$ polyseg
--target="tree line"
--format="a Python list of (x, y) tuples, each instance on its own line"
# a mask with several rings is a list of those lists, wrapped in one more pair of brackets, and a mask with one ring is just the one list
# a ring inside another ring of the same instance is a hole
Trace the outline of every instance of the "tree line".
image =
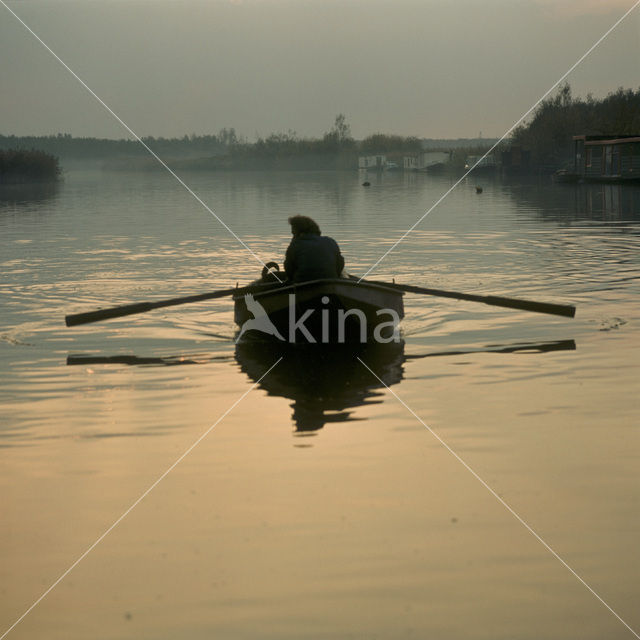
[[(145, 137), (141, 140), (160, 157), (187, 160), (184, 165), (196, 168), (276, 167), (290, 165), (298, 167), (307, 165), (311, 168), (352, 168), (357, 165), (357, 155), (394, 152), (417, 153), (422, 149), (421, 141), (415, 136), (404, 136), (375, 133), (358, 142), (352, 137), (350, 127), (342, 113), (335, 117), (333, 126), (319, 138), (301, 137), (294, 131), (275, 133), (265, 137), (258, 136), (254, 143), (237, 134), (234, 128), (223, 128), (217, 134), (184, 136), (180, 138)], [(48, 153), (54, 153), (66, 160), (101, 159), (114, 161), (110, 164), (115, 167), (120, 159), (145, 159), (149, 154), (137, 140), (120, 139), (78, 138), (65, 133), (47, 136), (30, 136), (24, 137), (0, 135), (0, 149), (26, 149), (37, 148)]]
[(532, 165), (536, 167), (557, 167), (573, 159), (573, 135), (600, 135), (611, 136), (640, 134), (640, 88), (636, 90), (620, 88), (597, 101), (590, 93), (585, 99), (573, 97), (570, 85), (566, 82), (554, 95), (541, 102), (530, 121), (519, 126), (513, 133), (511, 144), (518, 145), (530, 151)]
[[(26, 136), (0, 135), (0, 149), (8, 149), (25, 150), (35, 148), (57, 155), (64, 159), (79, 159), (125, 157), (141, 157), (149, 154), (137, 140), (123, 139), (118, 140), (83, 137), (74, 137), (69, 134), (59, 133), (55, 135), (39, 136)], [(237, 138), (234, 130), (223, 129), (218, 135), (186, 135), (181, 138), (146, 137), (141, 139), (157, 153), (172, 156), (212, 155), (218, 153), (225, 153), (227, 146), (236, 142)]]
[(293, 131), (272, 134), (265, 138), (260, 137), (254, 142), (240, 141), (229, 149), (227, 161), (229, 166), (258, 166), (272, 168), (356, 168), (358, 155), (364, 155), (390, 152), (418, 152), (423, 148), (419, 138), (376, 133), (360, 141), (354, 139), (344, 114), (338, 114), (331, 129), (318, 138), (300, 137)]

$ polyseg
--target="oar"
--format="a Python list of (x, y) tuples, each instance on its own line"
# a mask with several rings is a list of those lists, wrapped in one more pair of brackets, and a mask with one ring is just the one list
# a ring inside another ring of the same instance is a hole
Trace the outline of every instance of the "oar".
[[(65, 316), (65, 322), (68, 327), (95, 322), (108, 319), (143, 313), (154, 309), (235, 295), (243, 295), (247, 293), (257, 291), (266, 286), (274, 286), (267, 284), (221, 290), (188, 296), (149, 302), (142, 302)], [(367, 280), (362, 282), (380, 285), (402, 291), (479, 302), (490, 305), (570, 317), (574, 317), (577, 309), (573, 306), (539, 302), (495, 296), (485, 296), (427, 288), (410, 285)]]
[(143, 302), (69, 315), (65, 316), (65, 322), (67, 326), (72, 326), (94, 322), (146, 312), (154, 309), (171, 306), (195, 302), (228, 296), (236, 294), (242, 294), (259, 289), (259, 286), (247, 287), (227, 289), (183, 297), (162, 300), (151, 302)]
[(385, 286), (406, 292), (430, 295), (478, 302), (490, 305), (562, 316), (571, 318), (575, 316), (576, 310), (575, 306), (532, 301), (514, 298), (495, 296), (487, 296), (470, 294), (422, 287), (411, 285), (384, 282), (378, 281), (364, 280), (361, 282), (366, 282)]

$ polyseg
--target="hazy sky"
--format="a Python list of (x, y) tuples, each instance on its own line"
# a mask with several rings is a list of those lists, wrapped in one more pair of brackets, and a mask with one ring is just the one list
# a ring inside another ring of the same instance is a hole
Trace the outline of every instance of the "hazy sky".
[[(637, 0), (4, 0), (138, 135), (177, 136), (217, 132), (221, 127), (233, 127), (248, 138), (291, 129), (300, 135), (319, 136), (330, 128), (337, 113), (344, 112), (356, 138), (379, 131), (426, 137), (499, 137)], [(125, 131), (1, 4), (0, 7), (0, 133), (21, 135), (66, 132), (77, 136), (128, 137)], [(603, 96), (620, 87), (640, 88), (640, 5), (568, 78), (575, 95)]]

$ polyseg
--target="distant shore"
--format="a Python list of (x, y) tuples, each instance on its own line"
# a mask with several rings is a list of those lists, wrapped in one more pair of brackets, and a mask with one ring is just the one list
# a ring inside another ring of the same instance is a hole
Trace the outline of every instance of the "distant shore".
[[(498, 139), (429, 139), (391, 134), (375, 133), (359, 140), (354, 139), (344, 114), (338, 114), (331, 129), (318, 138), (301, 137), (294, 131), (270, 134), (250, 142), (231, 128), (225, 128), (214, 134), (184, 136), (180, 138), (146, 137), (141, 140), (80, 138), (65, 134), (42, 136), (0, 136), (0, 152), (8, 168), (0, 168), (0, 181), (56, 180), (60, 172), (53, 154), (66, 166), (82, 164), (114, 171), (153, 171), (163, 168), (150, 150), (175, 170), (212, 172), (265, 170), (302, 171), (324, 170), (343, 171), (367, 167), (377, 170), (439, 171), (457, 175), (479, 162), (476, 173), (502, 170), (507, 173), (538, 175), (572, 168), (576, 161), (573, 137), (596, 134), (602, 136), (640, 136), (640, 90), (619, 89), (601, 100), (573, 98), (569, 84), (564, 84), (551, 96), (541, 102), (529, 120), (516, 127), (511, 134), (497, 145)], [(21, 151), (34, 148), (41, 151)]]
[(295, 171), (324, 170), (357, 171), (359, 157), (383, 153), (387, 160), (403, 167), (403, 157), (418, 155), (426, 149), (449, 151), (462, 168), (467, 154), (487, 149), (496, 141), (492, 139), (420, 139), (416, 137), (377, 133), (360, 140), (351, 138), (348, 125), (338, 115), (335, 126), (320, 138), (300, 138), (293, 132), (273, 134), (250, 143), (236, 134), (233, 129), (223, 129), (217, 134), (184, 136), (180, 138), (145, 137), (142, 145), (138, 140), (86, 138), (74, 137), (68, 134), (37, 136), (0, 135), (0, 149), (38, 149), (58, 157), (64, 168), (76, 168), (81, 165), (116, 171), (153, 171), (163, 167), (149, 152), (145, 145), (172, 168), (177, 170), (216, 171), (274, 170)]

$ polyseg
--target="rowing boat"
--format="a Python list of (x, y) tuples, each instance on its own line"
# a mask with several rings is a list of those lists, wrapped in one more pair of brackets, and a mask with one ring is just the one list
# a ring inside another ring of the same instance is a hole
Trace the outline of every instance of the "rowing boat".
[(251, 294), (240, 290), (234, 297), (234, 319), (239, 328), (239, 339), (269, 338), (290, 343), (339, 343), (397, 342), (399, 338), (399, 324), (404, 315), (403, 292), (381, 284), (359, 281), (354, 278), (336, 278), (315, 280), (299, 283), (270, 283), (252, 288)]
[(377, 342), (399, 342), (399, 326), (404, 314), (402, 295), (406, 292), (482, 303), (488, 305), (573, 318), (576, 312), (575, 306), (499, 296), (473, 294), (429, 288), (420, 286), (358, 279), (351, 277), (316, 280), (299, 283), (281, 282), (271, 268), (277, 268), (277, 263), (268, 263), (264, 266), (262, 278), (243, 288), (238, 287), (161, 300), (140, 302), (66, 315), (65, 322), (68, 327), (147, 312), (155, 309), (232, 296), (235, 304), (235, 320), (240, 329), (238, 338), (251, 335), (271, 336), (282, 341), (316, 343)]

